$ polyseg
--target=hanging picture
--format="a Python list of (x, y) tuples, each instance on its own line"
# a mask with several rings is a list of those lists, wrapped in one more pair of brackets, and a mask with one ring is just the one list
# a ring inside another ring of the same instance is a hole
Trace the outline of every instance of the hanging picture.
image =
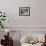
[(30, 16), (30, 7), (19, 7), (19, 16)]

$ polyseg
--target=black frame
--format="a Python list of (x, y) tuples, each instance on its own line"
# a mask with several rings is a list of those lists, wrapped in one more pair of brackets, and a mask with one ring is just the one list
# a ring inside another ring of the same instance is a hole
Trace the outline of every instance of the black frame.
[(30, 7), (19, 7), (19, 16), (30, 16)]

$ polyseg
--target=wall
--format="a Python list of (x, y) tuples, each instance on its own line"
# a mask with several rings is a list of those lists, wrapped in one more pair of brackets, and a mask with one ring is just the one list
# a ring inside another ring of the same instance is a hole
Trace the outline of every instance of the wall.
[[(1, 10), (6, 12), (7, 17), (8, 21), (6, 25), (8, 27), (46, 27), (46, 7), (45, 3), (46, 5), (46, 0), (0, 0), (0, 8)], [(25, 6), (30, 7), (31, 14), (29, 15), (31, 16), (19, 16), (19, 7), (27, 7)]]
[[(1, 8), (0, 8), (1, 10), (6, 12), (7, 18), (9, 22), (6, 25), (7, 27), (25, 26), (25, 25), (28, 25), (28, 23), (30, 24), (30, 21), (29, 21), (31, 16), (30, 17), (28, 16), (28, 17), (25, 17), (23, 16), (23, 17), (21, 17), (19, 16), (19, 7), (23, 7), (24, 6), (24, 7), (27, 6), (27, 7), (31, 7), (30, 5), (31, 5), (31, 1), (28, 1), (28, 0), (22, 0), (20, 1), (20, 0), (8, 0), (6, 1), (6, 0), (1, 0), (0, 4), (1, 4)], [(28, 22), (27, 21), (28, 21)], [(23, 23), (23, 24), (22, 24)]]
[(45, 25), (46, 21), (45, 23), (46, 17), (46, 12), (45, 14), (46, 10), (46, 5), (45, 7), (46, 2), (45, 4), (46, 0), (33, 0), (32, 4), (33, 2), (32, 7), (32, 25), (35, 26), (42, 26), (40, 27), (44, 26), (43, 27), (45, 26), (46, 28), (46, 23)]

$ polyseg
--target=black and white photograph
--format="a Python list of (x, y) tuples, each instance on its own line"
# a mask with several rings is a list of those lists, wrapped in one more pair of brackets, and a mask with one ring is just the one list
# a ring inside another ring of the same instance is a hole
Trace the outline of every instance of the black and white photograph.
[(19, 7), (19, 16), (30, 16), (30, 7)]

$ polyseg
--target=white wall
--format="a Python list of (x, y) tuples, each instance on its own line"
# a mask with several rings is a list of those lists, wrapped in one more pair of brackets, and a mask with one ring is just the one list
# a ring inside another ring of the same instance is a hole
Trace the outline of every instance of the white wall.
[(43, 27), (45, 26), (46, 28), (46, 4), (45, 6), (46, 2), (45, 4), (46, 0), (33, 0), (32, 3), (32, 26), (42, 26), (40, 27), (44, 26)]
[[(5, 11), (8, 19), (8, 21), (6, 25), (8, 27), (46, 27), (46, 0), (0, 0), (0, 9), (3, 11)], [(30, 16), (19, 16), (19, 7), (27, 7), (25, 6), (30, 7), (30, 12), (31, 10)]]
[[(8, 27), (24, 26), (30, 24), (30, 21), (29, 20), (30, 20), (31, 15), (30, 17), (28, 16), (28, 17), (25, 17), (23, 16), (23, 17), (21, 17), (19, 16), (19, 7), (23, 7), (24, 6), (24, 7), (27, 6), (27, 7), (32, 7), (30, 6), (31, 5), (31, 1), (30, 0), (28, 1), (28, 0), (21, 0), (21, 1), (20, 0), (8, 0), (6, 1), (6, 0), (1, 0), (0, 4), (1, 4), (1, 8), (0, 8), (2, 11), (4, 10), (7, 14), (6, 13), (9, 23), (7, 24)], [(4, 9), (2, 10), (2, 9)], [(23, 23), (23, 24), (22, 24)]]

